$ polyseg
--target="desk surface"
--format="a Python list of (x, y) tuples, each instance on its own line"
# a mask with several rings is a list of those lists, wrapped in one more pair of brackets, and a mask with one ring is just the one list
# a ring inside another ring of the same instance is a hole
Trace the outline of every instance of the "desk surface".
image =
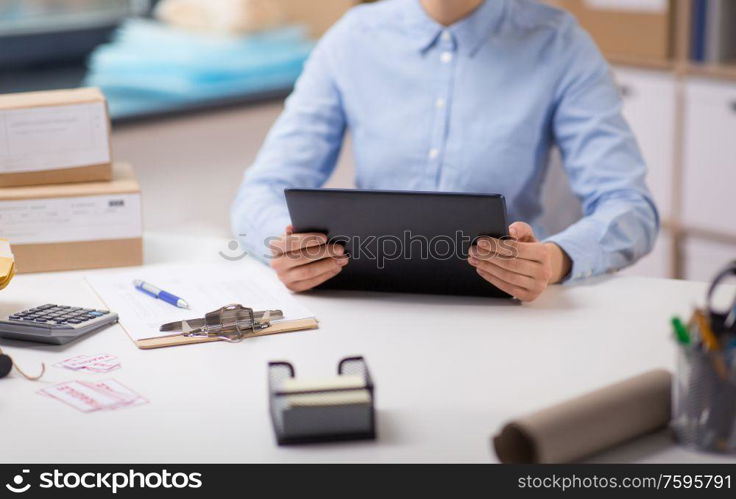
[[(319, 330), (251, 339), (237, 344), (213, 343), (147, 351), (138, 350), (119, 325), (65, 347), (29, 344), (2, 339), (3, 349), (31, 372), (41, 360), (47, 364), (47, 374), (41, 382), (28, 382), (15, 373), (0, 382), (0, 417), (4, 425), (1, 462), (417, 462), (495, 462), (488, 438), (509, 419), (652, 368), (673, 368), (675, 353), (667, 323), (673, 313), (685, 314), (706, 292), (703, 283), (628, 277), (610, 277), (575, 286), (556, 286), (531, 305), (511, 305), (475, 298), (359, 293), (305, 295), (299, 298), (320, 318)], [(346, 443), (280, 448), (275, 443), (267, 408), (266, 364), (272, 360), (291, 360), (300, 375), (331, 374), (340, 358), (353, 354), (365, 355), (376, 384), (379, 439), (375, 442)], [(114, 411), (84, 414), (35, 392), (43, 386), (74, 379), (101, 379), (113, 376), (151, 400), (147, 405)], [(5, 313), (46, 301), (85, 306), (102, 306), (81, 272), (18, 276), (0, 295), (0, 312)], [(596, 457), (593, 461), (642, 462), (735, 462), (734, 458), (695, 453), (674, 446), (665, 431)], [(200, 241), (197, 252), (184, 240), (155, 233), (147, 237), (147, 261), (209, 259), (226, 241)], [(122, 360), (122, 368), (106, 375), (75, 373), (51, 365), (73, 355), (111, 352)]]

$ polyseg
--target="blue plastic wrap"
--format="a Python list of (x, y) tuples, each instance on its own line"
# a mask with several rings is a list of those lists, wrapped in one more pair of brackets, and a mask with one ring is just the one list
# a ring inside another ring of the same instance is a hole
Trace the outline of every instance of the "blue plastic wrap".
[(128, 21), (121, 26), (110, 43), (99, 47), (91, 56), (85, 85), (100, 87), (108, 98), (112, 117), (117, 118), (146, 113), (184, 108), (207, 101), (246, 97), (250, 95), (290, 89), (300, 72), (313, 44), (307, 37), (305, 28), (297, 26), (280, 28), (246, 36), (235, 36), (199, 33), (174, 28), (154, 21), (135, 19)]

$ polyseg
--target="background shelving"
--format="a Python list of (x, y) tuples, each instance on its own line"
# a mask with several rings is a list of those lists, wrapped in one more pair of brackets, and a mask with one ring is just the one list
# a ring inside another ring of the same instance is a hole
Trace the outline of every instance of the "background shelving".
[[(611, 63), (624, 97), (624, 112), (636, 134), (650, 169), (648, 181), (660, 208), (664, 227), (654, 252), (626, 272), (642, 275), (708, 280), (725, 261), (736, 258), (736, 220), (733, 216), (736, 206), (733, 189), (736, 184), (736, 60), (702, 63), (693, 61), (694, 15), (697, 0), (648, 0), (619, 2), (619, 10), (616, 1), (594, 2), (583, 0), (549, 0), (553, 4), (570, 10), (595, 39)], [(736, 44), (736, 16), (720, 23), (720, 28), (730, 41)], [(628, 45), (617, 44), (617, 38), (630, 40)], [(642, 32), (647, 25), (651, 32)]]

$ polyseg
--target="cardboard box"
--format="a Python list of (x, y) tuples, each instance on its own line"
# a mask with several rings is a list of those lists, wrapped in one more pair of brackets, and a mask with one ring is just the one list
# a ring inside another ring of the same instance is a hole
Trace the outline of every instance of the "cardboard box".
[(0, 187), (98, 181), (110, 181), (112, 174), (111, 164), (110, 123), (106, 101), (100, 90), (95, 88), (73, 89), (0, 95)]
[(0, 188), (0, 237), (7, 239), (12, 245), (17, 271), (21, 273), (138, 265), (142, 264), (142, 216), (140, 188), (130, 165), (117, 163), (113, 167), (113, 180), (108, 182), (74, 183), (54, 185)]
[(286, 17), (287, 22), (299, 24), (304, 24), (309, 27), (311, 37), (318, 38), (353, 6), (360, 2), (357, 0), (322, 0), (316, 1), (294, 0), (276, 0), (283, 11)]
[(602, 52), (609, 57), (629, 58), (639, 60), (668, 60), (673, 56), (675, 8), (671, 0), (545, 0), (550, 4), (563, 8), (575, 15), (582, 27), (586, 29), (595, 40)]

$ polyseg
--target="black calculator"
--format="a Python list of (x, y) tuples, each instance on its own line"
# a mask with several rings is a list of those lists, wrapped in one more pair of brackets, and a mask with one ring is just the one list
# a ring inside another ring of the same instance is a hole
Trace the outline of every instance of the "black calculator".
[(54, 344), (65, 344), (89, 333), (97, 331), (117, 322), (119, 317), (115, 313), (105, 310), (49, 304), (21, 311), (0, 319), (0, 337)]

